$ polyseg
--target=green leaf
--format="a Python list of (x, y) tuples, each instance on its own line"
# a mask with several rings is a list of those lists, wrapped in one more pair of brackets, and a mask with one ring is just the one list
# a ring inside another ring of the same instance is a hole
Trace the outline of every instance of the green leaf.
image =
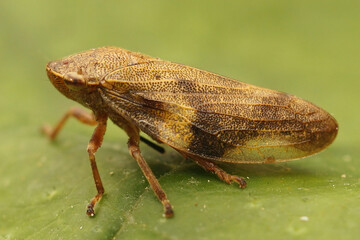
[[(322, 1), (301, 2), (284, 1), (229, 1), (222, 7), (219, 1), (185, 1), (173, 2), (161, 0), (148, 1), (41, 1), (4, 1), (0, 2), (2, 29), (0, 33), (0, 70), (1, 74), (0, 103), (0, 239), (247, 239), (356, 239), (360, 234), (360, 177), (360, 132), (358, 104), (359, 100), (359, 40), (354, 32), (359, 27), (358, 1), (329, 1), (324, 5)], [(104, 45), (113, 45), (212, 71), (260, 86), (283, 91), (305, 98), (328, 110), (339, 122), (339, 136), (327, 150), (309, 158), (287, 163), (262, 165), (222, 165), (228, 172), (247, 178), (248, 187), (240, 190), (236, 184), (227, 185), (189, 160), (184, 159), (168, 146), (165, 154), (160, 154), (145, 145), (141, 146), (143, 154), (174, 207), (175, 217), (167, 220), (162, 216), (163, 209), (136, 163), (128, 154), (126, 134), (110, 122), (102, 148), (95, 154), (106, 193), (95, 209), (97, 215), (91, 219), (85, 214), (87, 203), (96, 193), (86, 149), (93, 128), (70, 119), (55, 142), (50, 142), (39, 130), (43, 123), (55, 124), (68, 108), (76, 104), (63, 97), (48, 81), (45, 72), (45, 62), (83, 50)]]

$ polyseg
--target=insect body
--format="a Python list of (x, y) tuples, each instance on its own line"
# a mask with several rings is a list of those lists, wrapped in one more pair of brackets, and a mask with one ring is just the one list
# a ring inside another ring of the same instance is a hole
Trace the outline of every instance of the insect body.
[(166, 61), (114, 47), (103, 47), (76, 54), (57, 61), (49, 62), (46, 69), (49, 78), (55, 87), (67, 97), (92, 110), (92, 115), (78, 108), (72, 108), (64, 117), (55, 128), (44, 127), (44, 132), (54, 139), (68, 117), (72, 116), (89, 125), (97, 125), (88, 146), (88, 152), (98, 193), (89, 203), (87, 212), (90, 216), (94, 215), (94, 205), (101, 198), (104, 190), (96, 165), (94, 154), (101, 145), (106, 129), (106, 124), (108, 117), (126, 132), (129, 137), (128, 147), (131, 154), (136, 160), (165, 209), (165, 217), (173, 216), (173, 210), (164, 192), (140, 152), (139, 143), (140, 139), (139, 132), (142, 131), (158, 142), (167, 144), (175, 149), (185, 157), (193, 160), (205, 169), (215, 173), (222, 180), (228, 183), (232, 181), (238, 182), (242, 189), (247, 185), (244, 179), (235, 175), (230, 175), (216, 165), (215, 162), (256, 163), (280, 162), (304, 157), (321, 151), (335, 139), (338, 128), (336, 120), (325, 111), (309, 102), (288, 94), (258, 87), (195, 68)]

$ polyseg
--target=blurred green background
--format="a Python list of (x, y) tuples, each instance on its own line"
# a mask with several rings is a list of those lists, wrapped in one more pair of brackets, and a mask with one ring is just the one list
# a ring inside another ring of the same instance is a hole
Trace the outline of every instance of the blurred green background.
[[(359, 0), (339, 1), (290, 1), (286, 0), (272, 1), (261, 0), (253, 1), (195, 1), (135, 0), (131, 1), (51, 0), (0, 1), (0, 110), (0, 239), (285, 239), (357, 239), (360, 235), (360, 126), (359, 122), (360, 86), (360, 4)], [(38, 130), (43, 123), (55, 124), (68, 108), (76, 104), (60, 95), (45, 76), (45, 63), (84, 50), (106, 45), (112, 45), (196, 67), (260, 86), (291, 93), (315, 103), (334, 115), (340, 126), (338, 138), (326, 151), (305, 159), (288, 163), (253, 166), (229, 165), (225, 167), (229, 172), (248, 177), (248, 187), (243, 190), (225, 184), (167, 147), (167, 153), (162, 155), (143, 145), (142, 152), (162, 185), (175, 209), (175, 218), (168, 220), (162, 217), (162, 207), (151, 190), (136, 163), (128, 154), (125, 134), (111, 123), (103, 145), (96, 155), (106, 194), (98, 206), (96, 218), (89, 218), (85, 215), (86, 205), (96, 192), (85, 148), (94, 128), (82, 125), (73, 119), (68, 122), (56, 142), (50, 143)]]

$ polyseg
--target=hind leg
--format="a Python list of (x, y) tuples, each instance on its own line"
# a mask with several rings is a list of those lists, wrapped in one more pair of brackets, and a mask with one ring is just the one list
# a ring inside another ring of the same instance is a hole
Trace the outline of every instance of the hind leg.
[(229, 184), (233, 181), (238, 183), (240, 188), (245, 188), (247, 184), (243, 177), (240, 177), (236, 175), (233, 175), (229, 174), (221, 168), (217, 166), (217, 165), (210, 161), (202, 158), (196, 158), (192, 157), (191, 159), (193, 160), (199, 165), (207, 171), (209, 171), (216, 174), (219, 178), (221, 180)]

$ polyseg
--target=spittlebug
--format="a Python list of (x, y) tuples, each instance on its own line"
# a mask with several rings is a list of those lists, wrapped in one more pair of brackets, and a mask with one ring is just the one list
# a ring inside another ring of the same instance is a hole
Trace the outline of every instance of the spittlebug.
[(93, 217), (95, 204), (101, 199), (104, 190), (95, 160), (95, 153), (102, 144), (108, 118), (125, 131), (129, 137), (128, 148), (131, 155), (138, 163), (152, 188), (164, 207), (166, 217), (173, 217), (173, 210), (166, 195), (140, 152), (139, 141), (142, 140), (151, 145), (156, 146), (139, 135), (141, 130), (157, 142), (169, 145), (185, 157), (193, 160), (206, 170), (213, 172), (222, 180), (229, 184), (233, 181), (238, 183), (242, 189), (247, 185), (242, 177), (229, 174), (216, 165), (216, 162), (247, 163), (268, 163), (286, 161), (305, 157), (323, 150), (336, 138), (338, 125), (335, 119), (325, 111), (309, 102), (288, 94), (258, 87), (195, 68), (162, 60), (115, 47), (102, 47), (73, 55), (47, 64), (46, 69), (50, 81), (62, 94), (92, 110), (91, 114), (79, 108), (71, 108), (54, 128), (46, 126), (42, 129), (51, 139), (55, 138), (68, 117), (72, 116), (84, 123), (96, 126), (87, 148), (97, 191), (97, 195), (91, 201), (87, 207), (87, 214)]

